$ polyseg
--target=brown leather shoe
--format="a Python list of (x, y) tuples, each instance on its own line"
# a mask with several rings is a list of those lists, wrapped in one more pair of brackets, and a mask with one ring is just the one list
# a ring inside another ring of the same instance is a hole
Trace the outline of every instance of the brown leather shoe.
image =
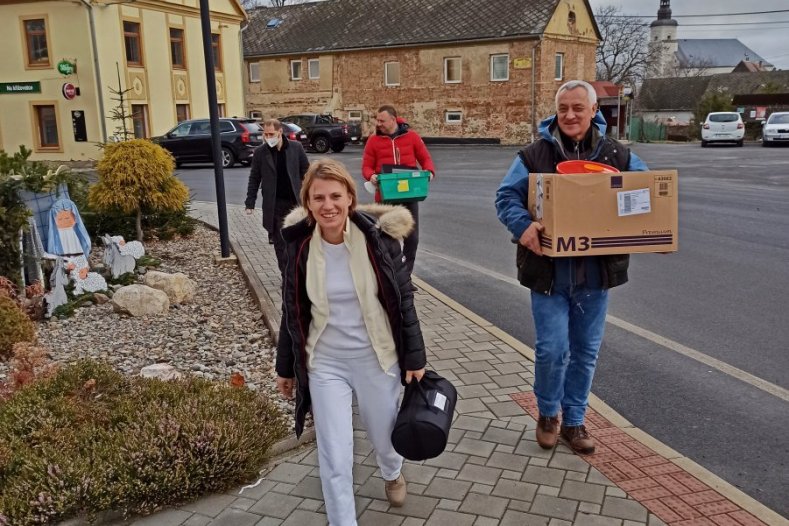
[(559, 432), (559, 420), (557, 416), (551, 417), (541, 416), (538, 419), (536, 430), (536, 438), (539, 445), (544, 449), (552, 449), (557, 443)]
[(385, 492), (387, 499), (391, 506), (396, 507), (400, 507), (404, 504), (407, 494), (407, 485), (402, 472), (397, 479), (390, 481), (385, 481)]
[(594, 440), (590, 437), (583, 424), (578, 426), (561, 426), (561, 437), (564, 443), (574, 451), (579, 454), (584, 455), (593, 454), (595, 450)]

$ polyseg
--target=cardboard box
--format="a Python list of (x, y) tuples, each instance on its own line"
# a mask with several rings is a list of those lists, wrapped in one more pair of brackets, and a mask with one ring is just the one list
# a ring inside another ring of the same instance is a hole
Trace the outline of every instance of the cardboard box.
[(678, 250), (678, 175), (676, 170), (612, 173), (561, 174), (529, 174), (528, 210), (545, 228), (540, 239), (544, 255), (555, 257), (660, 252), (673, 252)]

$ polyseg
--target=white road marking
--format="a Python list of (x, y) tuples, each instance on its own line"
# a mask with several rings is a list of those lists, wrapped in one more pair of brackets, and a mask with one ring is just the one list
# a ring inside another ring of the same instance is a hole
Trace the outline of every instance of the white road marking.
[[(789, 402), (789, 390), (765, 380), (710, 356), (653, 332), (616, 317), (609, 314), (606, 318), (607, 322), (611, 324), (672, 351), (706, 365), (720, 372), (759, 389), (784, 401)], [(449, 262), (472, 271), (480, 273), (506, 283), (520, 286), (517, 279), (453, 257), (438, 253), (426, 248), (420, 247), (419, 251), (429, 255)]]

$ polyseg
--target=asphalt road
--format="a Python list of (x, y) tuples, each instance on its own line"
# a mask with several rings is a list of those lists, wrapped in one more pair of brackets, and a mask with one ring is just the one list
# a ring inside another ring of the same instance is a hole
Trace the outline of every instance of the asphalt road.
[[(612, 290), (607, 328), (593, 391), (631, 422), (782, 514), (789, 517), (789, 401), (769, 391), (769, 383), (789, 390), (789, 310), (786, 306), (789, 277), (789, 148), (762, 148), (758, 145), (701, 148), (697, 144), (637, 144), (632, 147), (653, 169), (676, 168), (680, 174), (680, 250), (675, 255), (633, 255), (629, 284)], [(514, 248), (504, 227), (496, 219), (493, 201), (496, 189), (518, 148), (486, 146), (432, 146), (431, 151), (439, 173), (420, 209), (420, 246), (415, 271), (420, 278), (531, 346), (535, 342), (527, 290), (515, 284)], [(179, 169), (179, 176), (191, 189), (195, 200), (215, 200), (212, 168), (204, 167)], [(227, 203), (244, 203), (248, 168), (235, 168), (225, 172)], [(361, 147), (353, 146), (333, 156), (345, 162), (360, 181)], [(705, 355), (721, 362), (718, 367), (703, 363)], [(361, 189), (363, 203), (371, 198)]]

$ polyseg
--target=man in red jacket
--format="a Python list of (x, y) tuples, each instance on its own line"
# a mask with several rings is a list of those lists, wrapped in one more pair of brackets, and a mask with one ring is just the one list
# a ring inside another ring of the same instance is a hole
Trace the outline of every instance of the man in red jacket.
[[(362, 175), (367, 180), (377, 185), (377, 174), (381, 173), (384, 165), (397, 165), (417, 168), (417, 164), (423, 170), (431, 171), (430, 181), (435, 175), (435, 169), (430, 155), (421, 137), (415, 132), (409, 129), (409, 125), (402, 119), (397, 117), (397, 113), (394, 107), (390, 105), (385, 105), (378, 108), (376, 123), (376, 134), (369, 137), (365, 146), (362, 162)], [(412, 273), (417, 249), (419, 223), (418, 216), (418, 202), (401, 203), (412, 213), (415, 224), (413, 232), (405, 238), (403, 250), (408, 271)], [(376, 190), (375, 199), (377, 203), (382, 201), (380, 192)]]

